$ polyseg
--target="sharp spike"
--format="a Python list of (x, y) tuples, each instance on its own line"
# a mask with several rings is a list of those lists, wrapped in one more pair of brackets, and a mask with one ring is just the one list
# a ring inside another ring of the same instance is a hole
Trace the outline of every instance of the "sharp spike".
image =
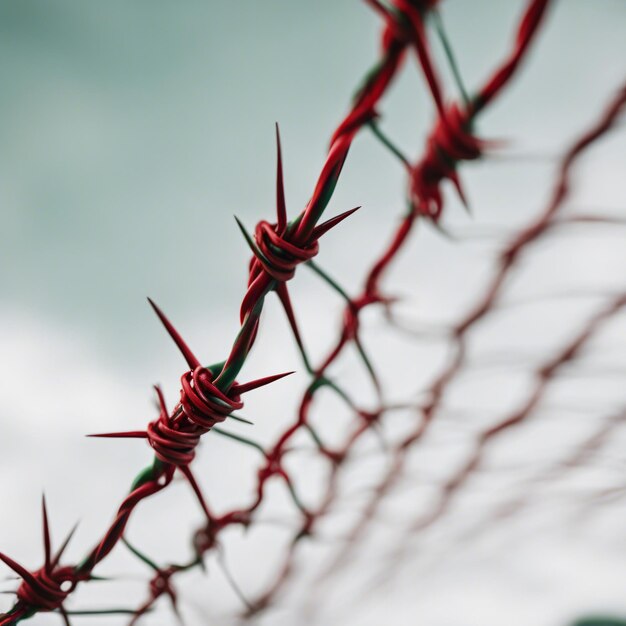
[(35, 588), (39, 589), (40, 585), (34, 575), (21, 565), (9, 557), (0, 552), (0, 560), (2, 561), (11, 569), (17, 574), (29, 585)]
[(277, 160), (276, 189), (277, 215), (277, 230), (279, 235), (284, 234), (287, 224), (287, 215), (284, 188), (281, 143), (278, 123), (276, 123)]
[(202, 364), (199, 361), (177, 331), (168, 319), (154, 302), (148, 297), (148, 301), (171, 337), (176, 344), (190, 368), (194, 369)]
[(167, 593), (170, 599), (173, 611), (177, 619), (178, 624), (182, 626), (184, 624), (177, 602), (177, 597), (175, 592), (171, 590), (168, 590)]
[(245, 383), (241, 384), (233, 384), (232, 389), (235, 393), (240, 394), (250, 391), (269, 384), (294, 373), (293, 370), (289, 372), (283, 373), (266, 377)]
[(443, 236), (448, 240), (454, 242), (458, 241), (458, 238), (452, 233), (443, 226), (439, 221), (435, 220), (431, 220), (431, 223), (439, 233)]
[(78, 527), (78, 521), (68, 534), (66, 538), (55, 555), (53, 559), (51, 564), (52, 568), (56, 567), (70, 542), (76, 531)]
[(228, 417), (237, 421), (240, 422), (250, 425), (254, 425), (254, 422), (240, 416), (232, 414), (231, 413)]
[(311, 239), (317, 239), (362, 207), (359, 206), (345, 212), (328, 220), (320, 225), (316, 226), (312, 233)]
[(198, 565), (204, 574), (208, 574), (208, 570), (203, 558), (200, 555), (198, 558)]
[(468, 214), (472, 214), (459, 177), (457, 173), (453, 171), (449, 177), (453, 184), (455, 188), (463, 206)]
[(244, 237), (247, 243), (255, 257), (264, 262), (267, 263), (267, 259), (263, 253), (258, 247), (256, 243), (246, 230), (244, 226), (237, 216), (234, 216), (238, 226)]
[[(288, 289), (286, 283), (281, 283), (276, 289), (277, 294), (282, 304), (294, 337), (302, 354), (305, 354), (304, 346), (299, 329), (291, 301)], [(305, 365), (309, 366), (308, 361)]]
[(106, 433), (90, 434), (85, 436), (92, 438), (146, 438), (148, 434), (144, 431), (128, 431), (126, 432), (116, 432)]
[(41, 504), (42, 510), (42, 516), (43, 538), (45, 557), (45, 563), (44, 567), (48, 573), (50, 571), (51, 551), (51, 542), (48, 517), (45, 496), (46, 495), (42, 494), (42, 500)]
[(190, 484), (210, 525), (213, 519), (201, 489), (194, 476), (189, 466), (181, 465), (180, 469)]

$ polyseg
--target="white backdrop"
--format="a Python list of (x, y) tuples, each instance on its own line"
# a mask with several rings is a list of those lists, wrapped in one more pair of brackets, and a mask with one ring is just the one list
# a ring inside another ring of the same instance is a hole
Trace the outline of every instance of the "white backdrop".
[[(46, 491), (56, 542), (78, 519), (82, 521), (67, 558), (79, 560), (99, 537), (137, 471), (151, 458), (143, 443), (85, 440), (86, 433), (141, 428), (154, 414), (151, 384), (160, 383), (173, 404), (183, 363), (145, 302), (148, 294), (164, 308), (207, 364), (224, 358), (237, 331), (237, 308), (245, 287), (248, 252), (232, 218), (235, 213), (249, 225), (274, 214), (274, 120), (282, 126), (288, 209), (296, 215), (311, 192), (330, 134), (346, 109), (351, 93), (377, 54), (378, 20), (361, 2), (337, 2), (92, 2), (7, 0), (0, 5), (0, 304), (0, 549), (33, 569), (41, 564), (39, 497)], [(501, 310), (472, 336), (476, 367), (454, 387), (447, 412), (429, 440), (410, 457), (405, 479), (386, 503), (356, 561), (321, 586), (317, 577), (386, 462), (375, 438), (368, 439), (345, 484), (346, 499), (323, 527), (323, 537), (302, 549), (298, 578), (259, 624), (427, 624), (431, 626), (559, 625), (586, 611), (625, 612), (623, 507), (592, 505), (588, 494), (623, 482), (623, 435), (616, 434), (587, 470), (543, 485), (534, 478), (563, 457), (604, 417), (624, 405), (624, 318), (617, 318), (589, 349), (584, 366), (564, 376), (544, 412), (498, 445), (466, 494), (436, 528), (406, 544), (405, 564), (376, 588), (367, 587), (411, 518), (429, 505), (434, 485), (467, 450), (471, 433), (515, 404), (527, 389), (529, 367), (570, 336), (586, 314), (600, 307), (609, 291), (624, 287), (624, 228), (589, 227), (546, 238), (521, 267), (507, 292), (512, 300), (579, 290), (600, 296), (545, 300)], [(554, 156), (595, 119), (623, 80), (626, 54), (623, 30), (626, 6), (618, 0), (562, 0), (556, 3), (519, 78), (479, 121), (481, 136), (510, 139), (508, 152), (533, 158), (492, 160), (462, 168), (474, 215), (469, 219), (449, 192), (446, 224), (457, 233), (522, 223), (545, 205), (554, 175)], [(329, 210), (335, 213), (360, 204), (364, 209), (322, 241), (321, 263), (355, 291), (372, 250), (382, 249), (402, 210), (406, 180), (394, 160), (365, 132), (356, 141)], [(410, 324), (456, 320), (481, 288), (493, 261), (494, 239), (450, 243), (426, 227), (419, 231), (389, 280), (389, 289), (407, 296), (400, 309)], [(296, 368), (296, 377), (251, 395), (246, 414), (255, 420), (254, 437), (268, 443), (290, 419), (306, 380), (279, 307), (271, 300), (245, 378)], [(469, 86), (478, 84), (506, 52), (522, 2), (445, 0), (441, 11)], [(226, 556), (237, 582), (251, 598), (268, 584), (295, 520), (280, 486), (270, 489), (273, 505), (261, 512), (268, 523), (225, 535)], [(386, 328), (377, 315), (366, 315), (364, 337), (394, 395), (416, 398), (446, 358), (446, 343), (418, 340)], [(200, 523), (200, 514), (184, 483), (140, 507), (128, 535), (162, 563), (186, 559), (190, 531)], [(591, 150), (578, 169), (570, 209), (625, 211), (623, 128)], [(211, 436), (202, 447), (197, 472), (216, 509), (248, 501), (258, 459), (245, 448)], [(434, 113), (412, 59), (382, 107), (384, 128), (410, 155), (417, 156)], [(208, 579), (194, 573), (180, 579), (181, 605), (189, 624), (230, 623), (241, 605), (212, 559)], [(142, 602), (149, 573), (120, 549), (96, 572), (119, 580), (84, 586), (70, 607), (131, 606)], [(336, 331), (342, 303), (303, 269), (293, 283), (294, 300), (312, 353), (321, 355)], [(519, 493), (532, 492), (531, 502), (512, 518), (467, 539), (467, 534), (496, 505)], [(330, 399), (314, 413), (329, 438), (346, 426)], [(307, 465), (305, 453), (297, 470), (306, 497), (314, 498), (324, 469)], [(362, 384), (355, 360), (341, 362), (335, 373), (358, 390)], [(408, 412), (385, 429), (391, 441), (411, 424)], [(174, 624), (164, 602), (145, 624)], [(504, 364), (479, 370), (480, 363), (505, 353)], [(58, 616), (36, 616), (34, 624), (58, 623)]]

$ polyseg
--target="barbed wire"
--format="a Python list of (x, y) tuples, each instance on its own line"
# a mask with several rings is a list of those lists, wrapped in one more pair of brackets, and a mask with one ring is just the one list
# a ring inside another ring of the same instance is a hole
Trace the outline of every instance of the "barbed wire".
[[(505, 284), (522, 256), (534, 243), (568, 224), (623, 223), (623, 217), (580, 213), (563, 218), (559, 212), (570, 191), (573, 167), (585, 150), (614, 127), (626, 103), (626, 86), (622, 87), (598, 122), (575, 142), (561, 160), (552, 197), (542, 214), (514, 233), (500, 255), (493, 276), (471, 310), (446, 332), (455, 353), (427, 390), (425, 402), (389, 402), (374, 362), (361, 339), (362, 311), (376, 305), (384, 310), (388, 324), (398, 326), (393, 296), (385, 294), (381, 283), (420, 221), (427, 220), (445, 233), (440, 221), (445, 208), (442, 184), (451, 183), (465, 206), (467, 201), (458, 171), (463, 162), (480, 159), (496, 144), (477, 138), (473, 129), (479, 115), (494, 101), (516, 73), (542, 25), (550, 0), (527, 0), (509, 53), (471, 97), (461, 76), (435, 0), (365, 0), (383, 20), (379, 58), (362, 83), (345, 117), (332, 135), (328, 152), (307, 206), (289, 221), (284, 189), (284, 174), (279, 132), (277, 126), (276, 221), (260, 220), (250, 235), (240, 220), (236, 221), (253, 254), (249, 264), (248, 285), (240, 306), (240, 329), (225, 360), (204, 367), (171, 322), (151, 300), (151, 305), (189, 367), (181, 376), (180, 400), (171, 411), (158, 387), (159, 414), (142, 430), (102, 434), (97, 437), (144, 439), (154, 451), (154, 461), (137, 476), (101, 539), (80, 563), (70, 566), (59, 563), (72, 533), (53, 556), (47, 512), (43, 502), (44, 565), (33, 573), (2, 552), (0, 558), (22, 578), (13, 608), (0, 617), (0, 626), (15, 624), (40, 612), (57, 611), (68, 625), (72, 614), (131, 614), (131, 625), (151, 610), (161, 597), (168, 596), (174, 613), (179, 617), (175, 580), (181, 573), (204, 566), (204, 556), (211, 551), (222, 556), (221, 533), (230, 526), (250, 527), (266, 497), (268, 481), (281, 480), (300, 518), (277, 575), (262, 594), (250, 601), (233, 583), (249, 617), (270, 606), (294, 574), (297, 550), (303, 540), (316, 536), (318, 526), (339, 499), (338, 484), (347, 459), (365, 433), (375, 432), (388, 414), (399, 409), (414, 409), (417, 424), (405, 438), (391, 449), (391, 465), (374, 489), (360, 517), (318, 582), (329, 578), (348, 563), (386, 496), (395, 488), (410, 450), (419, 444), (443, 408), (444, 396), (467, 365), (467, 337), (472, 330), (497, 307)], [(407, 175), (407, 208), (388, 244), (373, 262), (356, 297), (316, 262), (322, 236), (355, 213), (353, 208), (321, 223), (355, 137), (366, 128), (397, 158)], [(220, 427), (227, 420), (247, 421), (237, 413), (243, 408), (242, 395), (287, 376), (280, 373), (242, 384), (236, 381), (254, 345), (266, 297), (275, 291), (310, 379), (299, 403), (295, 418), (269, 447)], [(538, 409), (547, 390), (566, 364), (572, 363), (598, 330), (626, 305), (626, 296), (619, 292), (604, 308), (585, 321), (573, 339), (536, 369), (534, 385), (518, 409), (480, 433), (468, 458), (440, 487), (440, 496), (433, 509), (411, 522), (402, 538), (402, 546), (441, 518), (479, 467), (486, 449), (503, 433), (523, 423)], [(140, 503), (167, 488), (178, 471), (185, 477), (204, 514), (203, 524), (192, 535), (193, 557), (186, 563), (160, 565), (125, 539), (127, 523)], [(254, 449), (262, 458), (250, 503), (219, 514), (212, 510), (192, 470), (198, 445), (210, 432)], [(402, 68), (408, 52), (414, 51), (437, 115), (420, 157), (412, 163), (381, 129), (379, 105)], [(98, 580), (93, 571), (121, 541), (153, 572), (146, 599), (136, 608), (69, 612), (64, 604), (80, 584)], [(287, 285), (303, 264), (345, 302), (338, 338), (317, 367), (309, 356)], [(300, 432), (306, 432), (317, 454), (330, 468), (319, 503), (313, 505), (302, 498), (295, 478), (284, 462)], [(353, 426), (341, 445), (329, 447), (310, 419), (321, 389), (330, 390), (352, 415)], [(376, 398), (375, 406), (361, 406), (355, 393), (330, 376), (330, 369), (350, 345), (355, 348)], [(460, 101), (447, 99), (430, 50), (427, 23), (430, 19), (442, 44), (460, 96)], [(610, 420), (562, 466), (575, 466), (606, 439), (621, 420)], [(392, 550), (387, 567), (397, 567), (405, 547)], [(493, 514), (497, 518), (524, 504), (522, 499)]]

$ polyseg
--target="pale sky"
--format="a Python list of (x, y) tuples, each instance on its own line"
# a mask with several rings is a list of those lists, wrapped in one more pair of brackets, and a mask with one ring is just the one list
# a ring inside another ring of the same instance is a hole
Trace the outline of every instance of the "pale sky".
[[(78, 518), (82, 523), (67, 558), (79, 560), (102, 532), (133, 477), (151, 457), (144, 443), (85, 440), (84, 433), (140, 428), (154, 416), (151, 386), (160, 382), (173, 405), (183, 363), (144, 300), (153, 296), (207, 363), (223, 360), (235, 336), (249, 253), (232, 217), (236, 214), (250, 227), (274, 212), (274, 121), (281, 127), (288, 208), (292, 216), (301, 210), (312, 190), (330, 136), (378, 49), (378, 17), (357, 0), (133, 1), (6, 0), (0, 4), (0, 205), (0, 549), (29, 566), (40, 567), (39, 499), (45, 489), (57, 542)], [(537, 245), (506, 292), (512, 299), (573, 290), (593, 290), (601, 296), (512, 308), (478, 329), (472, 339), (478, 362), (505, 354), (505, 365), (473, 373), (455, 387), (449, 402), (472, 416), (462, 424), (450, 413), (411, 459), (403, 484), (392, 494), (355, 562), (312, 592), (337, 542), (313, 542), (303, 550), (298, 576), (275, 610), (262, 615), (257, 624), (302, 624), (470, 626), (565, 626), (576, 614), (603, 611), (626, 614), (624, 505), (581, 511), (585, 493), (621, 482), (624, 436), (615, 438), (587, 473), (540, 487), (531, 478), (566, 453), (603, 417), (624, 405), (624, 315), (589, 349), (587, 369), (569, 372), (535, 425), (503, 442), (464, 498), (437, 528), (407, 544), (405, 564), (377, 591), (367, 587), (407, 522), (430, 502), (433, 486), (462, 456), (474, 430), (510, 408), (526, 389), (529, 364), (541, 360), (604, 301), (602, 295), (625, 286), (624, 228), (592, 227), (552, 237)], [(626, 75), (623, 0), (557, 0), (522, 72), (477, 125), (482, 137), (508, 140), (506, 153), (532, 157), (472, 164), (461, 169), (474, 214), (468, 218), (448, 188), (446, 225), (460, 233), (524, 223), (544, 205), (554, 176), (554, 157), (595, 120)], [(320, 262), (355, 292), (373, 250), (381, 250), (402, 211), (406, 179), (396, 162), (364, 131), (353, 146), (328, 214), (363, 205), (362, 210), (323, 241)], [(411, 322), (455, 320), (480, 290), (498, 247), (493, 239), (454, 244), (421, 227), (389, 280), (390, 290), (406, 295), (401, 314)], [(280, 309), (271, 298), (245, 378), (296, 368), (294, 380), (249, 396), (254, 437), (269, 444), (290, 419), (306, 380)], [(468, 86), (479, 84), (505, 53), (523, 1), (444, 0), (441, 11)], [(366, 317), (364, 337), (394, 395), (414, 399), (445, 361), (445, 344), (410, 338), (389, 329), (373, 314)], [(189, 535), (201, 518), (183, 483), (157, 502), (147, 502), (130, 525), (130, 536), (164, 562), (185, 559)], [(625, 213), (623, 176), (626, 135), (622, 126), (590, 152), (577, 170), (571, 209)], [(235, 444), (212, 437), (199, 452), (198, 473), (215, 506), (247, 502), (259, 459)], [(413, 58), (381, 107), (383, 129), (414, 159), (434, 114)], [(226, 556), (238, 583), (251, 597), (267, 585), (289, 535), (281, 525), (259, 526), (246, 536), (235, 530), (224, 538)], [(312, 354), (320, 356), (334, 335), (342, 304), (303, 267), (293, 283), (294, 299)], [(187, 624), (229, 624), (241, 606), (212, 559), (209, 579), (193, 572), (179, 586)], [(138, 604), (144, 598), (147, 572), (121, 549), (101, 566), (103, 575), (130, 572), (121, 582), (83, 586), (72, 608)], [(468, 542), (460, 539), (491, 507), (509, 499), (521, 488), (537, 495), (522, 514)], [(345, 484), (346, 493), (375, 484), (387, 460), (372, 436)], [(357, 494), (323, 528), (337, 540), (362, 501)], [(288, 524), (295, 519), (279, 486), (264, 516)], [(294, 470), (313, 495), (322, 475), (304, 456)], [(335, 372), (360, 392), (356, 360), (345, 360)], [(321, 426), (332, 438), (336, 408), (330, 400), (317, 411)], [(145, 625), (174, 624), (165, 602)], [(411, 423), (408, 413), (386, 427), (391, 441)], [(59, 624), (58, 616), (37, 616), (33, 624)]]

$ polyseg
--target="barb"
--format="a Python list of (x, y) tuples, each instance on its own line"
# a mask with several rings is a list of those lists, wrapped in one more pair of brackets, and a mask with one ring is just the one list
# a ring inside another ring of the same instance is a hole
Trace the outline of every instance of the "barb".
[(66, 624), (70, 624), (63, 603), (72, 592), (81, 578), (76, 573), (72, 567), (60, 566), (59, 562), (74, 532), (72, 530), (57, 552), (53, 555), (51, 545), (50, 531), (45, 497), (42, 497), (42, 520), (44, 555), (44, 563), (42, 567), (32, 572), (5, 554), (0, 553), (0, 559), (23, 580), (16, 591), (17, 602), (8, 614), (0, 615), (0, 625), (5, 626), (16, 623), (21, 619), (31, 616), (38, 612), (49, 612), (59, 610)]
[(515, 46), (510, 56), (467, 103), (452, 103), (444, 110), (440, 111), (440, 115), (427, 141), (423, 156), (410, 171), (409, 200), (414, 210), (436, 222), (440, 219), (443, 209), (442, 182), (447, 179), (453, 184), (463, 204), (467, 209), (468, 203), (457, 170), (459, 162), (479, 159), (485, 148), (494, 144), (477, 138), (473, 133), (473, 125), (477, 116), (500, 92), (512, 77), (526, 54), (529, 46), (538, 31), (549, 4), (549, 0), (530, 0), (518, 28)]
[[(377, 485), (359, 520), (350, 532), (344, 547), (334, 558), (319, 578), (320, 582), (347, 565), (362, 540), (371, 521), (375, 517), (384, 498), (393, 488), (401, 475), (408, 452), (421, 441), (429, 430), (441, 406), (445, 394), (465, 366), (467, 336), (477, 324), (492, 312), (512, 269), (526, 250), (549, 230), (569, 192), (571, 181), (571, 170), (587, 148), (600, 138), (614, 126), (626, 102), (626, 87), (620, 89), (598, 121), (575, 142), (562, 159), (553, 193), (543, 213), (516, 234), (499, 256), (499, 264), (493, 276), (475, 305), (452, 329), (454, 355), (450, 361), (435, 378), (426, 392), (427, 401), (418, 408), (419, 420), (415, 428), (397, 446), (392, 457), (389, 468)], [(399, 237), (394, 240), (392, 249), (396, 251), (405, 239), (407, 226), (403, 224)], [(375, 268), (374, 279), (379, 277), (379, 265)]]

